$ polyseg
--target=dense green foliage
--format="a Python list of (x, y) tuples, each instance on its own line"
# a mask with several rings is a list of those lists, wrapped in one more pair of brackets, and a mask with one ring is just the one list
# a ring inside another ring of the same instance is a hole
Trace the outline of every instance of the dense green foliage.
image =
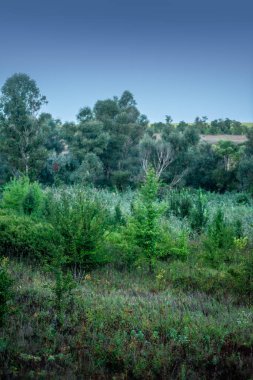
[[(24, 174), (33, 180), (37, 180), (46, 185), (73, 184), (91, 184), (123, 190), (129, 187), (136, 188), (150, 164), (164, 183), (171, 187), (186, 185), (207, 190), (224, 192), (228, 190), (247, 191), (251, 192), (253, 187), (252, 166), (253, 148), (253, 137), (252, 128), (230, 119), (209, 121), (205, 117), (201, 118), (197, 117), (193, 123), (181, 122), (175, 125), (167, 115), (165, 122), (149, 123), (146, 116), (140, 113), (133, 95), (125, 90), (121, 96), (97, 101), (92, 109), (86, 106), (78, 112), (76, 122), (63, 123), (47, 113), (38, 114), (47, 99), (40, 92), (35, 81), (25, 74), (15, 74), (3, 84), (0, 100), (0, 183), (4, 183), (11, 178)], [(202, 141), (199, 134), (248, 135), (248, 141), (236, 144), (229, 141), (221, 141), (213, 145)]]
[(125, 225), (119, 225), (119, 231), (110, 238), (111, 245), (118, 245), (119, 255), (125, 254), (124, 260), (130, 265), (138, 262), (139, 264), (144, 261), (148, 262), (149, 271), (153, 272), (155, 262), (158, 256), (159, 250), (158, 245), (162, 234), (162, 230), (159, 225), (163, 211), (163, 207), (158, 203), (157, 198), (159, 183), (154, 170), (150, 168), (147, 174), (146, 182), (142, 186), (136, 200), (132, 205), (132, 215), (128, 217)]
[(2, 198), (2, 207), (5, 209), (15, 211), (18, 213), (23, 214), (41, 216), (42, 210), (44, 206), (44, 195), (42, 190), (39, 184), (35, 182), (31, 183), (28, 177), (21, 177), (19, 180), (15, 179), (11, 182), (5, 185), (4, 188)]
[(2, 96), (0, 100), (1, 120), (1, 150), (13, 170), (23, 172), (27, 175), (35, 176), (40, 169), (46, 156), (46, 151), (43, 146), (44, 132), (39, 123), (36, 117), (37, 113), (46, 101), (45, 96), (42, 96), (34, 80), (30, 79), (28, 75), (24, 74), (15, 74), (7, 80), (2, 88)]
[(37, 260), (46, 261), (56, 249), (60, 249), (61, 245), (61, 237), (53, 227), (52, 225), (46, 222), (34, 220), (26, 216), (22, 216), (0, 211), (0, 254), (5, 255), (9, 255), (12, 257), (28, 258), (31, 260)]
[[(126, 197), (122, 194), (77, 186), (67, 188), (42, 190), (39, 184), (30, 182), (27, 178), (16, 179), (5, 186), (0, 204), (0, 249), (2, 254), (47, 263), (59, 252), (64, 258), (62, 265), (73, 271), (74, 275), (79, 278), (88, 270), (111, 262), (118, 266), (135, 267), (148, 265), (151, 271), (155, 270), (160, 260), (170, 262), (177, 260), (185, 263), (189, 268), (197, 263), (202, 267), (226, 273), (234, 281), (231, 291), (240, 285), (246, 267), (251, 268), (252, 224), (252, 201), (247, 194), (217, 195), (201, 191), (179, 190), (163, 190), (159, 185), (159, 181), (153, 169), (149, 169), (144, 183), (139, 190), (131, 193)], [(248, 280), (253, 281), (249, 275)]]
[[(25, 376), (46, 376), (69, 370), (72, 376), (98, 376), (106, 378), (129, 375), (133, 378), (180, 378), (184, 376), (192, 378), (247, 378), (252, 370), (252, 357), (253, 233), (253, 201), (246, 193), (221, 195), (187, 189), (171, 190), (161, 188), (154, 170), (149, 170), (146, 180), (138, 191), (125, 193), (111, 192), (77, 186), (42, 190), (39, 185), (22, 178), (13, 181), (5, 187), (1, 202), (0, 225), (0, 240), (1, 254), (9, 257), (11, 266), (0, 270), (1, 313), (3, 322), (0, 358), (5, 364), (1, 374)], [(30, 213), (20, 206), (34, 187), (43, 200), (36, 212)], [(12, 295), (10, 291), (10, 281), (14, 282)], [(17, 310), (9, 308), (15, 303)], [(10, 312), (11, 318), (4, 318)]]
[[(140, 114), (132, 94), (127, 90), (118, 98), (97, 101), (93, 109), (82, 107), (75, 123), (63, 123), (48, 114), (37, 114), (46, 100), (40, 93), (35, 82), (23, 74), (16, 74), (3, 85), (0, 103), (0, 180), (2, 184), (0, 202), (0, 378), (51, 378), (152, 379), (249, 379), (253, 371), (253, 314), (252, 310), (253, 282), (253, 163), (253, 131), (234, 120), (225, 119), (207, 123), (206, 118), (197, 118), (193, 124), (182, 122), (175, 126), (167, 115), (165, 123), (149, 124), (145, 116)], [(200, 133), (248, 134), (246, 143), (237, 145), (227, 141), (211, 145), (201, 142)]]
[(77, 190), (74, 194), (65, 189), (56, 193), (58, 194), (48, 194), (45, 217), (54, 227), (61, 237), (63, 242), (65, 256), (68, 264), (73, 266), (76, 276), (78, 271), (95, 266), (106, 259), (100, 255), (100, 253), (107, 230), (110, 226), (108, 221), (110, 218), (109, 213), (104, 205), (94, 193), (93, 195), (91, 189), (84, 192), (77, 188)]

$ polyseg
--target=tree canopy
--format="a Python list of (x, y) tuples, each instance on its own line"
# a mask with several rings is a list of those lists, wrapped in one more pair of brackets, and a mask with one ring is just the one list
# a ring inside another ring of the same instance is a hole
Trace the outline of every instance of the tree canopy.
[[(150, 165), (164, 185), (171, 187), (186, 185), (196, 187), (202, 187), (208, 190), (221, 191), (253, 188), (253, 177), (244, 173), (251, 169), (253, 153), (253, 131), (238, 121), (227, 119), (219, 119), (209, 122), (206, 116), (197, 117), (193, 123), (182, 122), (174, 123), (170, 115), (166, 115), (164, 122), (149, 123), (146, 116), (142, 114), (132, 93), (126, 89), (121, 95), (106, 99), (98, 100), (93, 107), (82, 105), (74, 121), (62, 123), (60, 119), (54, 119), (52, 115), (41, 110), (47, 102), (46, 96), (42, 95), (37, 83), (26, 74), (18, 73), (7, 79), (1, 89), (0, 104), (0, 183), (7, 181), (10, 177), (25, 174), (48, 185), (77, 183), (92, 184), (117, 188), (122, 190), (129, 186), (136, 187), (142, 180)], [(237, 145), (229, 141), (221, 141), (213, 145), (203, 142), (200, 138), (200, 134), (220, 134), (224, 135), (247, 134), (247, 142)]]

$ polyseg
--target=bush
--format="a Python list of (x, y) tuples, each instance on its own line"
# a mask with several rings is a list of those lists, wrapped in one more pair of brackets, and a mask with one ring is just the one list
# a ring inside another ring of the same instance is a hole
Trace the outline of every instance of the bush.
[(116, 268), (121, 270), (125, 268), (131, 269), (137, 262), (140, 258), (142, 253), (141, 249), (137, 245), (133, 237), (135, 232), (131, 225), (127, 224), (126, 226), (122, 226), (119, 230), (111, 233), (107, 237), (105, 241), (105, 248), (108, 255), (109, 261), (113, 263)]
[(173, 214), (178, 217), (182, 218), (189, 217), (190, 214), (193, 207), (193, 203), (192, 198), (188, 190), (183, 190), (179, 191), (171, 191), (169, 194), (169, 203), (168, 212)]
[(28, 177), (21, 177), (18, 179), (14, 179), (4, 187), (2, 202), (2, 207), (6, 209), (10, 209), (18, 213), (31, 215), (32, 214), (40, 216), (41, 212), (43, 206), (44, 198), (43, 192), (40, 186), (37, 182), (31, 183)]
[(49, 258), (54, 251), (61, 248), (61, 237), (57, 234), (52, 225), (48, 223), (35, 221), (26, 216), (11, 214), (7, 215), (2, 211), (0, 215), (0, 254), (21, 257), (32, 259), (38, 259), (43, 260)]
[(133, 209), (132, 216), (130, 217), (126, 226), (125, 237), (128, 236), (129, 240), (127, 238), (126, 244), (134, 244), (136, 248), (135, 251), (139, 253), (136, 259), (139, 259), (140, 254), (144, 260), (148, 262), (150, 272), (152, 272), (154, 264), (158, 253), (157, 248), (157, 244), (159, 240), (160, 230), (159, 222), (164, 209), (157, 201), (157, 197), (159, 186), (159, 182), (154, 170), (150, 168), (147, 174), (145, 182), (139, 191), (136, 202), (133, 205)]
[(246, 297), (251, 305), (252, 304), (253, 290), (253, 256), (252, 249), (248, 251), (244, 252), (244, 254), (240, 256), (240, 263), (237, 263), (229, 268), (229, 272), (233, 277), (233, 286), (238, 294), (242, 297)]
[(163, 278), (165, 285), (169, 284), (176, 288), (186, 291), (193, 290), (215, 295), (224, 295), (233, 294), (234, 299), (247, 302), (252, 303), (253, 289), (253, 254), (247, 252), (240, 263), (224, 264), (217, 265), (216, 268), (208, 266), (204, 262), (196, 261), (197, 262), (191, 261), (184, 262), (177, 260), (172, 262), (164, 273)]
[(147, 175), (146, 181), (140, 190), (135, 201), (132, 203), (131, 214), (125, 224), (107, 238), (107, 250), (110, 252), (112, 261), (114, 261), (117, 266), (122, 268), (125, 264), (128, 268), (134, 264), (138, 265), (146, 262), (151, 273), (154, 269), (157, 259), (165, 260), (178, 258), (181, 260), (185, 260), (189, 252), (188, 236), (184, 230), (179, 233), (172, 233), (163, 215), (166, 209), (164, 205), (158, 202), (157, 193), (159, 186), (159, 182), (154, 172), (150, 170)]
[(125, 224), (125, 219), (121, 209), (120, 203), (117, 203), (114, 209), (114, 213), (113, 217), (115, 226), (120, 226)]
[(160, 235), (157, 244), (157, 257), (160, 259), (172, 259), (172, 260), (176, 259), (180, 260), (185, 261), (188, 256), (189, 252), (189, 241), (187, 233), (183, 230), (178, 233), (172, 233), (166, 223), (162, 223), (161, 228)]
[(225, 261), (229, 262), (231, 258), (231, 251), (234, 246), (235, 230), (234, 226), (226, 222), (223, 212), (220, 210), (218, 210), (209, 226), (206, 237), (204, 239), (204, 256), (208, 263), (215, 267), (220, 263)]
[(253, 290), (253, 256), (252, 251), (250, 251), (244, 262), (243, 267), (243, 273), (240, 279), (241, 280), (240, 283), (241, 284), (240, 291), (242, 293), (246, 293), (249, 298), (250, 304), (252, 304)]
[(208, 220), (207, 203), (206, 197), (204, 195), (201, 191), (198, 194), (197, 199), (195, 199), (194, 206), (190, 214), (190, 220), (191, 228), (197, 232), (197, 233), (201, 233), (203, 229), (204, 229), (206, 225)]
[(250, 205), (251, 201), (249, 195), (245, 193), (241, 193), (237, 195), (236, 198), (236, 202), (239, 204)]
[(192, 290), (204, 292), (208, 294), (223, 295), (227, 293), (237, 293), (236, 277), (231, 273), (229, 266), (221, 266), (217, 269), (208, 267), (200, 263), (196, 263), (175, 261), (176, 262), (171, 263), (167, 276), (167, 281), (171, 283), (173, 286), (182, 290), (188, 291)]
[(103, 247), (104, 237), (111, 220), (109, 213), (103, 203), (90, 191), (79, 191), (75, 193), (64, 191), (58, 192), (56, 197), (49, 196), (47, 202), (52, 203), (47, 205), (47, 218), (63, 238), (64, 252), (67, 258), (68, 263), (74, 266), (75, 273), (76, 275), (78, 270), (87, 269), (107, 261), (103, 255)]

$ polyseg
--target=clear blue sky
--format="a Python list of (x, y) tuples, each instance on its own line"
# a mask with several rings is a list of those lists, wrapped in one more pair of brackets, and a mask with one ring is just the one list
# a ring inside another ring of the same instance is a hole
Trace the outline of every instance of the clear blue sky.
[(253, 121), (253, 0), (86, 0), (0, 0), (0, 86), (11, 75), (16, 72), (25, 72), (36, 80), (43, 94), (47, 96), (49, 103), (44, 110), (63, 120), (74, 120), (79, 108), (85, 105), (93, 106), (96, 100), (119, 95), (127, 88), (134, 94), (141, 112), (146, 114), (151, 121), (162, 121), (167, 113), (176, 121), (182, 120), (191, 121), (197, 116), (206, 116), (210, 119), (227, 117), (243, 121)]

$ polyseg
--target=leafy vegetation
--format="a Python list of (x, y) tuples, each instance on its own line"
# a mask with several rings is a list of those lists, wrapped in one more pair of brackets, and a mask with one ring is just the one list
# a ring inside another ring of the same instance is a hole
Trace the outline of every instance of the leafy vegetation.
[[(76, 121), (63, 123), (48, 113), (39, 113), (47, 101), (40, 91), (35, 81), (25, 74), (14, 74), (2, 85), (2, 96), (0, 96), (0, 183), (4, 184), (14, 177), (24, 175), (45, 185), (81, 184), (115, 188), (125, 191), (128, 187), (135, 188), (142, 183), (143, 175), (151, 165), (163, 183), (172, 188), (186, 186), (221, 192), (234, 190), (252, 192), (253, 184), (252, 170), (253, 142), (252, 128), (237, 121), (228, 119), (208, 121), (206, 117), (197, 117), (193, 123), (182, 122), (175, 124), (170, 117), (166, 116), (165, 122), (149, 123), (147, 117), (140, 112), (133, 94), (126, 90), (119, 98), (115, 96), (111, 99), (98, 100), (92, 108), (85, 106), (79, 110)], [(248, 136), (236, 144), (232, 141), (220, 141), (211, 145), (200, 138), (202, 134), (220, 134), (226, 137), (233, 135)], [(34, 196), (29, 194), (28, 201)]]
[[(193, 190), (163, 190), (153, 169), (149, 169), (145, 181), (138, 191), (126, 193), (118, 193), (78, 186), (46, 190), (22, 177), (5, 186), (1, 202), (0, 225), (1, 254), (8, 257), (10, 265), (2, 264), (0, 274), (1, 316), (2, 322), (0, 342), (1, 376), (18, 376), (39, 377), (58, 376), (81, 377), (120, 378), (127, 376), (134, 378), (232, 378), (249, 379), (252, 372), (253, 318), (252, 309), (253, 279), (252, 232), (253, 226), (252, 199), (244, 193), (223, 195)], [(42, 194), (39, 212), (28, 213), (19, 206), (34, 187)]]
[[(139, 112), (134, 96), (127, 90), (119, 97), (97, 101), (93, 109), (84, 107), (79, 111), (76, 122), (63, 124), (48, 114), (38, 114), (46, 99), (40, 92), (35, 82), (25, 74), (14, 74), (3, 86), (0, 101), (0, 180), (2, 185), (0, 195), (0, 378), (25, 378), (178, 379), (250, 379), (253, 372), (253, 311), (252, 307), (253, 285), (253, 136), (252, 129), (234, 120), (216, 120), (208, 123), (206, 118), (196, 118), (195, 122), (174, 124), (168, 115), (164, 123), (149, 124), (147, 118)], [(221, 141), (213, 145), (201, 142), (200, 133), (248, 135), (245, 143), (236, 145), (230, 141)]]

